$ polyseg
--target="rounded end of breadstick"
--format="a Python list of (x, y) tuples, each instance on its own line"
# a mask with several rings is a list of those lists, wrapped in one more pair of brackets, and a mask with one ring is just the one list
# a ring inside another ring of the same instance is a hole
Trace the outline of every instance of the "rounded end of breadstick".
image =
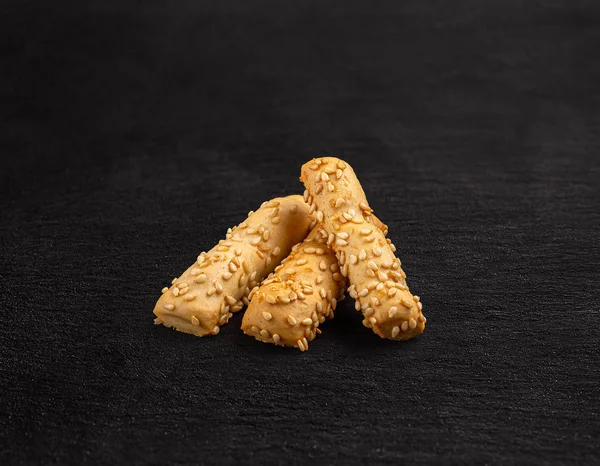
[(382, 338), (404, 341), (416, 337), (424, 331), (427, 320), (422, 311), (423, 307), (418, 296), (411, 295), (409, 291), (405, 291), (396, 296), (394, 300), (388, 302), (369, 317), (365, 317), (363, 324), (371, 329)]
[(325, 320), (326, 316), (318, 316), (313, 307), (309, 305), (284, 283), (279, 282), (270, 284), (254, 291), (258, 293), (252, 299), (244, 315), (241, 328), (244, 333), (262, 342), (283, 346), (295, 347), (303, 351), (308, 350), (308, 342), (312, 341), (320, 331), (317, 327)]
[(155, 324), (161, 324), (181, 332), (199, 336), (214, 335), (219, 333), (219, 327), (214, 312), (202, 309), (191, 303), (185, 303), (180, 300), (175, 299), (165, 293), (161, 297), (158, 301), (153, 312), (156, 315)]

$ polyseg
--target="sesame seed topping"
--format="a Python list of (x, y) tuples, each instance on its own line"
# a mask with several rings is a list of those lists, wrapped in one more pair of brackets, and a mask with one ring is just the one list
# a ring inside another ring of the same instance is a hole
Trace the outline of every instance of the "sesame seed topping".
[(307, 260), (305, 259), (300, 259), (296, 261), (296, 265), (305, 265), (307, 262)]
[(264, 311), (261, 313), (265, 320), (270, 321), (272, 318), (272, 314), (268, 312)]
[(347, 246), (348, 244), (348, 242), (342, 239), (337, 239), (335, 243), (336, 245), (341, 246)]
[(261, 331), (260, 329), (260, 335), (264, 338), (269, 338), (269, 333), (266, 329), (262, 329)]
[(172, 286), (173, 285), (176, 283), (177, 279), (177, 277), (175, 277), (171, 282)]
[(367, 264), (368, 268), (374, 271), (377, 271), (379, 268), (375, 262), (371, 261), (370, 260)]
[(302, 341), (300, 340), (298, 340), (297, 343), (298, 348), (303, 352), (305, 351), (305, 349)]
[(193, 316), (191, 316), (191, 323), (195, 326), (199, 326), (200, 324), (200, 323), (197, 317)]
[(379, 247), (374, 247), (373, 250), (373, 254), (378, 257), (381, 256), (383, 252), (382, 251)]
[(370, 316), (369, 321), (372, 325), (375, 325), (377, 323), (377, 319), (375, 317), (371, 317)]
[(196, 275), (200, 274), (201, 270), (198, 268), (193, 268), (190, 273), (191, 273), (192, 276), (198, 276)]
[(392, 338), (396, 338), (400, 331), (400, 328), (398, 326), (394, 326), (391, 333), (392, 337)]
[(397, 292), (397, 288), (393, 288), (389, 289), (387, 295), (388, 293), (388, 297), (393, 297)]
[(369, 292), (368, 288), (363, 288), (358, 294), (359, 297), (363, 297), (367, 296)]
[(279, 224), (280, 222), (280, 217), (278, 216), (273, 218), (272, 217), (271, 222), (274, 224)]
[(308, 342), (306, 338), (304, 338), (302, 339), (303, 343), (303, 344), (306, 350), (308, 350), (309, 344), (308, 346)]
[(418, 320), (421, 322), (425, 322), (425, 318), (421, 313), (418, 317)]
[(272, 337), (274, 342), (277, 344), (280, 342), (280, 337), (279, 335), (275, 333)]
[(323, 212), (319, 210), (320, 211), (317, 211), (316, 217), (319, 222), (323, 222), (324, 218), (324, 216)]
[(339, 232), (341, 233), (337, 233), (337, 237), (345, 240), (348, 239), (349, 235), (347, 232)]
[(316, 285), (317, 284), (321, 284), (323, 281), (323, 277), (320, 275), (318, 275), (315, 280)]
[(325, 182), (329, 181), (329, 175), (327, 173), (323, 172), (320, 175), (321, 180), (323, 180)]
[(320, 165), (314, 164), (312, 164), (308, 167), (312, 170), (317, 170), (319, 166)]
[(408, 330), (409, 325), (408, 321), (404, 321), (403, 323), (402, 321), (401, 328), (404, 333), (405, 332)]
[(381, 291), (384, 287), (384, 284), (380, 282), (380, 283), (377, 284), (376, 289), (377, 291)]
[(270, 231), (266, 229), (265, 230), (262, 234), (262, 238), (264, 241), (268, 241), (270, 237)]
[(419, 311), (422, 311), (423, 306), (421, 302), (418, 302), (417, 305)]
[(336, 172), (336, 177), (338, 180), (342, 178), (343, 174), (343, 173), (341, 169), (337, 169)]
[(281, 250), (281, 249), (278, 245), (272, 252), (273, 256), (274, 254), (275, 256), (280, 254)]
[(325, 261), (320, 261), (319, 266), (320, 270), (324, 271), (327, 270), (327, 263), (326, 265)]
[(308, 254), (314, 254), (316, 251), (317, 250), (313, 247), (309, 247), (304, 249), (304, 252)]
[(225, 281), (229, 280), (232, 276), (232, 273), (228, 272), (224, 272), (222, 277)]
[(374, 309), (370, 307), (368, 307), (364, 312), (364, 317), (368, 317), (372, 315), (374, 313)]
[(315, 178), (315, 182), (318, 183), (321, 181), (321, 172), (317, 173), (317, 174)]
[(311, 318), (307, 318), (302, 321), (303, 326), (304, 325), (312, 325), (313, 322)]
[(415, 329), (417, 325), (417, 323), (415, 319), (414, 318), (410, 318), (409, 321), (409, 326), (411, 329)]
[(275, 297), (271, 295), (267, 295), (266, 298), (267, 302), (271, 304), (276, 304), (276, 299)]
[(366, 251), (363, 249), (362, 248), (359, 254), (359, 259), (361, 260), (365, 260), (367, 257)]
[(363, 210), (369, 210), (369, 206), (364, 202), (360, 202), (359, 205), (359, 207)]
[(388, 317), (391, 319), (393, 319), (397, 313), (398, 310), (397, 307), (393, 306), (388, 310)]
[(315, 194), (317, 194), (317, 195), (321, 193), (323, 189), (323, 185), (322, 184), (318, 184), (315, 190)]
[(293, 316), (289, 315), (288, 314), (287, 319), (288, 323), (293, 326), (297, 324), (297, 322), (295, 318)]
[(330, 175), (335, 173), (336, 171), (336, 169), (332, 167), (328, 166), (329, 167), (324, 168), (324, 170), (326, 173)]
[(318, 301), (315, 306), (317, 312), (322, 313), (323, 311), (323, 306), (322, 302)]
[(170, 288), (165, 287), (161, 289), (161, 293), (163, 294), (167, 292), (169, 289)]
[(321, 297), (321, 298), (325, 299), (327, 296), (326, 290), (323, 288), (321, 288), (319, 292), (319, 293)]
[(237, 270), (237, 266), (232, 262), (230, 262), (229, 265), (229, 270), (232, 272), (230, 273), (235, 273)]
[(334, 192), (335, 190), (335, 186), (330, 182), (327, 183), (328, 191), (330, 192)]
[(360, 311), (361, 309), (361, 305), (359, 301), (355, 301), (355, 309), (356, 311)]
[(220, 282), (216, 282), (215, 286), (216, 292), (217, 294), (221, 294), (223, 292), (223, 288)]
[(335, 203), (335, 208), (338, 208), (342, 206), (345, 202), (345, 200), (341, 197), (337, 199)]
[(375, 272), (371, 269), (368, 269), (366, 272), (367, 276), (372, 277), (372, 278), (376, 276)]
[(205, 274), (202, 274), (198, 276), (194, 279), (195, 284), (196, 283), (201, 283), (205, 282), (207, 278)]
[(169, 311), (173, 311), (175, 307), (173, 304), (167, 304), (163, 305), (164, 308), (165, 309)]
[(178, 296), (180, 292), (179, 288), (175, 287), (172, 289), (172, 293), (174, 296)]
[(290, 207), (290, 212), (293, 213), (297, 213), (298, 209), (298, 205), (295, 204)]
[(308, 190), (305, 189), (303, 193), (303, 196), (305, 203), (308, 199), (309, 195)]

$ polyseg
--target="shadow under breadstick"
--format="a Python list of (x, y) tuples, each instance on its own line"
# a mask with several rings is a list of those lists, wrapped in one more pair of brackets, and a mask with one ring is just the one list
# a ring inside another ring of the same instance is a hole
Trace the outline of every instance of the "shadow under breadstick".
[(373, 215), (363, 190), (352, 168), (344, 161), (330, 156), (311, 160), (302, 166), (300, 179), (306, 187), (304, 198), (316, 213), (317, 219), (328, 232), (327, 244), (335, 251), (341, 268), (340, 273), (349, 279), (348, 293), (356, 300), (355, 307), (363, 313), (363, 323), (381, 337), (398, 340), (408, 340), (424, 331), (426, 319), (422, 313), (420, 298), (411, 294), (406, 283), (406, 276), (401, 267), (401, 262), (394, 254), (395, 248), (390, 240), (386, 239), (382, 230), (367, 221)]
[(227, 323), (233, 312), (239, 311), (248, 301), (249, 292), (288, 255), (294, 245), (303, 240), (315, 223), (308, 213), (309, 207), (298, 194), (264, 202), (256, 212), (250, 212), (247, 219), (227, 232), (226, 239), (221, 241), (209, 251), (200, 254), (196, 262), (179, 277), (174, 280), (170, 288), (163, 288), (163, 293), (155, 307), (156, 322), (183, 332), (201, 336), (218, 333), (220, 325)]

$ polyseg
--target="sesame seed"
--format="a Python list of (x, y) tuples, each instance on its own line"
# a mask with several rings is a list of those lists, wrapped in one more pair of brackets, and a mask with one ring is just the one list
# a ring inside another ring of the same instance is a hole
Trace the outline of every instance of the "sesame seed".
[(418, 295), (414, 295), (413, 298), (413, 299), (415, 302), (419, 302), (420, 301), (420, 297)]
[(323, 281), (323, 277), (320, 275), (318, 275), (315, 280), (316, 285), (317, 284), (321, 284)]
[(397, 313), (398, 310), (397, 307), (393, 306), (388, 310), (388, 317), (391, 319), (393, 319)]
[(397, 289), (395, 288), (391, 288), (390, 290), (389, 288), (387, 295), (388, 293), (388, 297), (392, 297), (397, 293)]
[(267, 252), (271, 250), (271, 249), (272, 248), (267, 245), (262, 243), (257, 245), (257, 249), (261, 251), (262, 252)]
[(266, 229), (265, 230), (262, 235), (263, 240), (267, 242), (270, 237), (270, 231)]
[(335, 298), (331, 298), (330, 303), (333, 310), (335, 310), (337, 305), (337, 300)]
[(261, 259), (264, 259), (265, 258), (265, 254), (261, 251), (257, 249), (255, 252)]
[(298, 291), (297, 294), (298, 299), (303, 300), (307, 299), (306, 298), (306, 296), (302, 293), (304, 292)]
[(323, 185), (322, 184), (318, 184), (315, 190), (315, 194), (317, 194), (317, 195), (321, 193), (323, 189)]
[(311, 335), (311, 328), (309, 327), (304, 330), (304, 333), (305, 337), (310, 337)]
[(374, 310), (373, 308), (369, 307), (364, 311), (364, 316), (367, 317), (371, 316), (373, 314)]
[(177, 277), (175, 277), (171, 282), (172, 286), (173, 285), (176, 283), (177, 279)]
[(417, 305), (419, 311), (422, 311), (423, 306), (421, 302), (418, 302)]
[(260, 335), (264, 338), (269, 338), (269, 333), (266, 329), (262, 329), (261, 331), (260, 329)]
[(279, 224), (280, 222), (280, 217), (278, 216), (273, 218), (272, 217), (271, 222), (274, 224)]
[(323, 288), (321, 288), (319, 292), (320, 295), (324, 300), (327, 296), (327, 294), (325, 289)]
[(218, 323), (221, 325), (225, 324), (228, 320), (228, 316), (227, 314), (223, 314), (219, 319)]
[(415, 329), (417, 325), (417, 323), (415, 319), (414, 318), (410, 318), (409, 321), (409, 326), (411, 329)]
[(315, 306), (317, 312), (322, 313), (323, 311), (323, 306), (322, 302), (318, 301)]
[(281, 249), (278, 245), (273, 251), (273, 255), (275, 255), (275, 256), (280, 254), (281, 250)]
[(336, 169), (328, 166), (324, 169), (325, 173), (329, 174), (330, 175), (335, 173), (336, 171)]
[(336, 272), (336, 273), (333, 274), (333, 279), (336, 281), (344, 281), (344, 279), (341, 274)]
[(161, 289), (161, 293), (163, 294), (167, 292), (169, 289), (170, 288), (165, 287)]
[(321, 181), (321, 172), (317, 173), (317, 174), (315, 178), (315, 182), (318, 183)]
[(374, 241), (375, 240), (375, 236), (372, 236), (367, 238), (366, 237), (365, 242), (370, 243)]
[(167, 304), (163, 305), (164, 308), (165, 309), (169, 311), (173, 311), (175, 307), (173, 304)]
[(198, 276), (194, 279), (195, 284), (196, 283), (201, 283), (205, 282), (207, 278), (205, 274), (202, 274)]
[(371, 317), (370, 316), (369, 321), (372, 325), (375, 325), (377, 323), (377, 319), (375, 317)]
[(277, 344), (280, 342), (280, 337), (279, 335), (275, 333), (272, 337), (274, 342)]
[(303, 293), (308, 294), (312, 294), (314, 292), (313, 288), (309, 286), (305, 286), (303, 289)]
[(193, 268), (190, 273), (191, 273), (192, 276), (196, 276), (202, 271), (198, 268)]
[(400, 329), (398, 326), (394, 326), (391, 333), (392, 337), (392, 338), (396, 338), (399, 333)]
[(334, 192), (335, 190), (335, 186), (330, 182), (327, 183), (328, 191), (330, 192)]
[(317, 211), (316, 217), (319, 222), (323, 222), (324, 218), (324, 216), (323, 212), (319, 210), (320, 211)]
[(421, 322), (425, 322), (425, 317), (421, 314), (420, 314), (417, 319)]
[(406, 332), (408, 329), (409, 325), (408, 321), (405, 321), (401, 324), (401, 328), (403, 332)]
[(222, 277), (225, 281), (229, 280), (232, 276), (232, 273), (228, 272), (225, 272)]
[(197, 317), (193, 316), (191, 316), (191, 323), (195, 326), (199, 326), (200, 324), (200, 323)]
[(272, 318), (272, 314), (268, 312), (264, 311), (261, 313), (265, 320), (270, 321)]
[(307, 318), (302, 321), (303, 326), (304, 325), (312, 325), (313, 322), (311, 318)]
[(336, 172), (336, 177), (338, 180), (342, 178), (343, 174), (343, 173), (341, 169), (337, 169)]
[(327, 270), (327, 263), (326, 265), (325, 261), (320, 261), (319, 266), (320, 270), (325, 271)]
[(375, 272), (373, 270), (369, 269), (366, 272), (367, 276), (372, 277), (372, 278), (376, 276)]
[(291, 301), (295, 301), (298, 297), (296, 293), (293, 291), (291, 291), (288, 296), (289, 296), (289, 297)]
[(308, 190), (305, 189), (303, 193), (303, 196), (305, 203), (308, 199), (309, 195)]
[(325, 252), (325, 250), (321, 248), (317, 248), (316, 251), (317, 255), (323, 255)]
[(360, 202), (359, 205), (359, 207), (363, 210), (369, 210), (369, 206), (364, 202)]
[(174, 296), (178, 296), (180, 291), (179, 288), (175, 287), (172, 289), (172, 293)]
[(367, 296), (369, 292), (368, 288), (363, 288), (358, 294), (359, 297), (363, 297)]
[(342, 239), (337, 239), (335, 243), (336, 245), (341, 246), (347, 246), (348, 244), (348, 242)]
[(305, 349), (302, 341), (300, 340), (298, 340), (297, 343), (298, 348), (303, 352), (305, 351)]
[(335, 208), (338, 208), (342, 206), (345, 202), (345, 200), (341, 197), (337, 199), (335, 203)]
[(305, 265), (307, 262), (307, 260), (305, 259), (301, 259), (296, 261), (296, 265)]
[(380, 291), (384, 288), (384, 284), (382, 283), (378, 283), (376, 287), (377, 292), (378, 291)]
[(267, 302), (271, 304), (276, 304), (276, 299), (275, 297), (271, 295), (267, 295), (266, 298)]
[(321, 175), (321, 180), (323, 180), (325, 182), (329, 181), (329, 175), (326, 173), (322, 172)]
[(303, 343), (303, 344), (306, 350), (308, 350), (309, 344), (308, 346), (308, 342), (306, 338), (304, 338), (302, 339)]
[(189, 289), (189, 287), (187, 287), (182, 289), (181, 289), (179, 293), (180, 296), (186, 294)]
[(360, 260), (365, 260), (367, 257), (366, 251), (363, 249), (362, 248), (358, 256)]
[(329, 268), (331, 272), (336, 272), (338, 269), (338, 264), (336, 263), (332, 263)]
[(254, 238), (250, 243), (255, 246), (259, 244), (262, 238), (260, 237), (256, 237), (258, 238)]
[(293, 213), (297, 213), (298, 209), (298, 205), (295, 204), (290, 207), (290, 212)]
[(382, 251), (379, 247), (374, 247), (373, 250), (373, 254), (378, 257), (381, 256), (383, 252)]
[(388, 279), (387, 274), (386, 274), (380, 270), (377, 272), (377, 276), (381, 282), (384, 282)]
[(352, 222), (356, 224), (361, 224), (365, 221), (361, 218), (356, 216), (352, 218)]
[(223, 292), (223, 288), (219, 281), (215, 285), (216, 292), (217, 294), (221, 294)]
[(359, 301), (355, 301), (355, 309), (356, 311), (360, 311), (361, 309), (361, 305)]
[(229, 265), (229, 270), (232, 272), (230, 273), (235, 273), (237, 270), (237, 266), (232, 262), (230, 262)]
[(370, 260), (367, 264), (368, 268), (374, 271), (377, 271), (379, 268), (375, 262), (371, 261)]
[(347, 232), (339, 232), (341, 233), (337, 233), (337, 237), (345, 240), (348, 239), (349, 235)]
[(351, 215), (347, 213), (343, 213), (341, 218), (340, 216), (339, 220), (343, 222), (341, 223), (346, 223), (348, 221), (352, 220), (352, 216)]
[(297, 324), (297, 322), (295, 318), (293, 316), (289, 315), (288, 314), (287, 319), (288, 323), (293, 326)]
[(313, 247), (309, 247), (305, 249), (304, 248), (304, 252), (308, 254), (312, 254), (316, 252), (316, 249)]

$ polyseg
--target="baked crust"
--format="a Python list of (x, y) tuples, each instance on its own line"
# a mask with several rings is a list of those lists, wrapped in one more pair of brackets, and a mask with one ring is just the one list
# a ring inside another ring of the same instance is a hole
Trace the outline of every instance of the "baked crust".
[(340, 265), (340, 274), (349, 279), (348, 293), (356, 300), (355, 308), (364, 314), (363, 325), (370, 328), (381, 337), (396, 340), (407, 340), (423, 332), (426, 320), (422, 312), (422, 305), (418, 296), (412, 295), (406, 283), (406, 275), (402, 269), (400, 260), (394, 255), (395, 247), (380, 228), (367, 221), (373, 215), (364, 192), (351, 166), (338, 158), (325, 157), (312, 160), (302, 166), (300, 179), (307, 188), (303, 196), (328, 234), (327, 244), (334, 250)]
[(202, 252), (195, 263), (179, 277), (174, 279), (170, 288), (165, 288), (155, 307), (156, 322), (183, 332), (201, 336), (218, 333), (221, 325), (227, 323), (233, 312), (241, 310), (248, 301), (249, 292), (288, 255), (294, 245), (302, 241), (316, 222), (308, 215), (309, 207), (298, 194), (265, 201), (258, 210), (249, 213), (248, 218), (237, 226), (228, 230), (226, 237), (208, 252)]

